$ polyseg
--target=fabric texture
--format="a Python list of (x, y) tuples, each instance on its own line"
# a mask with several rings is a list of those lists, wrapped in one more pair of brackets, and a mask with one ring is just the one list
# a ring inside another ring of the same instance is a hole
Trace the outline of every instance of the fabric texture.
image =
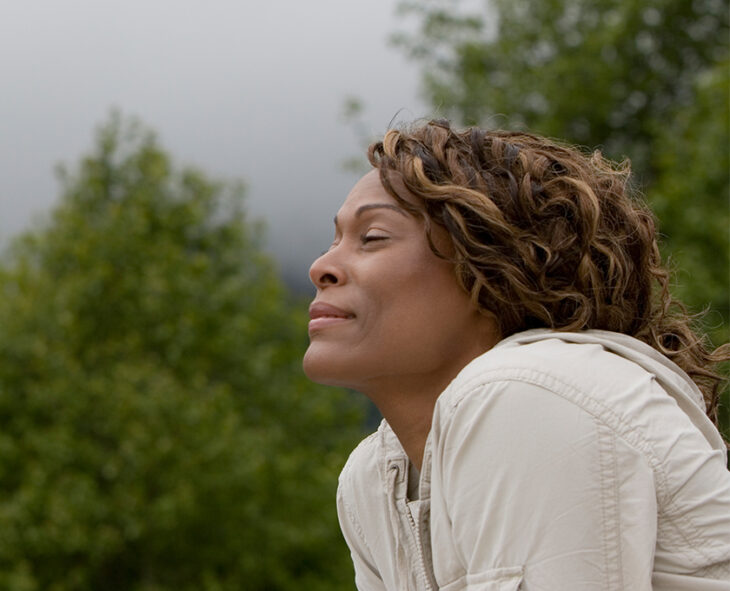
[(341, 528), (352, 553), (356, 585), (361, 591), (382, 590), (510, 591), (515, 590), (730, 590), (730, 479), (724, 442), (704, 412), (701, 393), (681, 369), (647, 345), (627, 336), (603, 331), (569, 333), (535, 330), (513, 335), (467, 365), (439, 397), (425, 449), (417, 500), (407, 498), (409, 460), (386, 421), (353, 451), (339, 478), (337, 505)]

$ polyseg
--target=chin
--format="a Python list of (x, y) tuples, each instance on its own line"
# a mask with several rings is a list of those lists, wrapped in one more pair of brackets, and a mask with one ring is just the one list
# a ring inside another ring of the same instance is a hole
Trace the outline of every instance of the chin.
[(334, 362), (331, 356), (327, 355), (323, 352), (319, 352), (310, 345), (303, 358), (302, 366), (305, 374), (311, 381), (324, 385), (344, 387), (356, 389), (352, 383), (351, 375), (348, 380), (349, 372), (345, 371)]

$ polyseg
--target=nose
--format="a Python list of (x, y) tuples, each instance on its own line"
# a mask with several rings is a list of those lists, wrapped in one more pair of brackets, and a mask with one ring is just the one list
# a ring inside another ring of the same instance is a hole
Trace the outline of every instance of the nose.
[(336, 285), (340, 285), (345, 282), (345, 272), (334, 256), (334, 249), (324, 253), (313, 262), (310, 268), (309, 273), (310, 280), (318, 290), (329, 286)]

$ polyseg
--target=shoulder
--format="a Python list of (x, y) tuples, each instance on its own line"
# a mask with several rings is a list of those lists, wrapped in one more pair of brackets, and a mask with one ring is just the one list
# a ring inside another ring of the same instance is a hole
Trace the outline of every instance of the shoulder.
[(639, 419), (631, 408), (631, 398), (637, 396), (647, 399), (652, 396), (652, 376), (642, 368), (606, 351), (596, 343), (579, 344), (566, 342), (546, 334), (539, 341), (525, 343), (512, 339), (500, 344), (468, 364), (451, 383), (438, 400), (432, 425), (433, 438), (445, 453), (460, 448), (464, 442), (480, 446), (483, 438), (491, 447), (509, 451), (509, 457), (518, 456), (527, 448), (525, 438), (540, 440), (553, 449), (574, 449), (578, 442), (598, 441), (598, 433), (611, 433), (621, 436), (634, 429)]
[(383, 419), (377, 431), (365, 438), (351, 453), (339, 476), (337, 495), (338, 510), (353, 522), (368, 521), (372, 514), (387, 512), (387, 465), (395, 461), (405, 462), (405, 454), (390, 426)]
[(379, 471), (377, 458), (381, 455), (380, 450), (380, 446), (379, 429), (364, 438), (350, 454), (339, 476), (338, 485), (338, 492), (355, 487), (357, 481), (368, 481), (372, 483), (379, 479)]
[[(517, 338), (487, 352), (463, 369), (438, 400), (432, 427), (435, 470), (441, 479), (439, 486), (456, 499), (475, 486), (460, 483), (459, 476), (488, 473), (498, 501), (512, 486), (513, 492), (505, 497), (516, 500), (523, 490), (540, 491), (537, 497), (557, 504), (564, 496), (582, 491), (583, 496), (571, 502), (608, 509), (626, 499), (643, 499), (644, 506), (621, 524), (641, 523), (644, 515), (659, 520), (657, 534), (662, 550), (657, 555), (658, 563), (688, 555), (687, 564), (704, 565), (728, 560), (730, 553), (730, 478), (723, 453), (704, 435), (706, 416), (700, 410), (698, 418), (687, 411), (700, 408), (692, 401), (692, 384), (665, 362), (656, 359), (639, 344), (632, 350), (623, 351), (624, 339), (575, 342), (547, 334), (536, 340)], [(550, 497), (551, 491), (561, 491), (557, 497)]]
[(463, 369), (444, 393), (444, 404), (457, 405), (463, 397), (485, 385), (508, 381), (519, 383), (530, 383), (560, 395), (571, 396), (572, 391), (579, 391), (590, 397), (610, 402), (611, 395), (627, 383), (648, 382), (653, 376), (637, 364), (607, 350), (599, 343), (574, 343), (545, 335), (542, 339), (524, 343), (517, 339), (508, 339), (474, 360)]
[(728, 498), (730, 479), (725, 464), (725, 451), (716, 429), (692, 398), (696, 387), (681, 370), (644, 344), (623, 335), (594, 331), (572, 334), (536, 330), (526, 337), (515, 335), (469, 364), (449, 386), (438, 403), (433, 428), (442, 439), (450, 433), (452, 437), (470, 421), (493, 424), (495, 431), (502, 434), (507, 448), (517, 445), (516, 434), (542, 433), (555, 438), (555, 444), (570, 449), (587, 437), (599, 446), (599, 453), (612, 458), (620, 450), (623, 457), (631, 456), (651, 472), (658, 501), (665, 506), (678, 505), (675, 501), (691, 491), (700, 499), (700, 488), (723, 490), (722, 497)]
[[(371, 553), (367, 541), (367, 536), (363, 529), (361, 517), (368, 506), (372, 505), (372, 501), (367, 499), (374, 497), (377, 493), (374, 489), (377, 485), (379, 473), (377, 464), (378, 450), (378, 434), (376, 431), (367, 437), (352, 451), (339, 476), (336, 500), (338, 516), (343, 534), (352, 551)], [(367, 482), (369, 486), (362, 486)]]
[(636, 341), (632, 348), (622, 349), (627, 337), (614, 340), (606, 333), (568, 335), (535, 330), (528, 338), (515, 335), (473, 361), (458, 375), (439, 399), (434, 419), (436, 433), (445, 434), (468, 414), (474, 420), (494, 421), (496, 405), (507, 415), (516, 417), (522, 431), (543, 428), (547, 418), (558, 427), (556, 435), (564, 438), (568, 446), (579, 434), (575, 422), (589, 423), (631, 452), (639, 454), (654, 473), (660, 499), (663, 492), (668, 499), (681, 488), (689, 466), (704, 462), (724, 467), (724, 450), (710, 443), (704, 431), (714, 428), (705, 415), (689, 398), (693, 384), (673, 371), (667, 376), (666, 367), (644, 350), (645, 345)]
[(669, 422), (692, 423), (660, 383), (650, 364), (648, 369), (636, 361), (609, 350), (605, 342), (597, 341), (572, 342), (563, 339), (558, 332), (553, 336), (547, 331), (541, 331), (537, 340), (527, 340), (515, 335), (473, 361), (456, 377), (439, 400), (442, 416), (447, 417), (469, 398), (496, 395), (508, 398), (505, 402), (519, 408), (527, 416), (531, 412), (519, 395), (528, 390), (541, 393), (547, 404), (574, 406), (640, 447), (641, 441), (654, 433), (651, 423), (663, 415)]
[(384, 420), (377, 431), (366, 438), (352, 451), (340, 475), (337, 492), (337, 510), (342, 533), (350, 549), (356, 565), (356, 577), (363, 579), (357, 588), (375, 588), (372, 584), (364, 582), (370, 578), (388, 580), (396, 570), (393, 563), (396, 535), (390, 518), (388, 500), (388, 484), (385, 472), (387, 463), (398, 460), (403, 451), (394, 443), (395, 435)]

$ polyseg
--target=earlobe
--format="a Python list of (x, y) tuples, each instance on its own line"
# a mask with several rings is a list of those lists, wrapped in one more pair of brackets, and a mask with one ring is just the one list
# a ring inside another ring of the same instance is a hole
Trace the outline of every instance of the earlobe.
[(475, 310), (479, 317), (475, 320), (480, 328), (479, 332), (480, 336), (480, 348), (485, 352), (495, 346), (498, 342), (502, 340), (502, 336), (500, 327), (495, 315), (492, 312), (483, 310)]

